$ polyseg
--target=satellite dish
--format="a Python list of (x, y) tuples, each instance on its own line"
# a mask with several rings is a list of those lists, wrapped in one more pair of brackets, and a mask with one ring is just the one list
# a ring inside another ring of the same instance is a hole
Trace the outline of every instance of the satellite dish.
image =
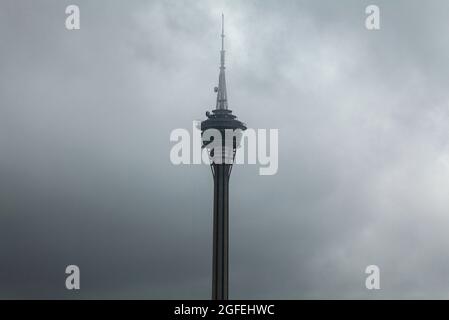
[(218, 87), (214, 87), (214, 92), (218, 92)]

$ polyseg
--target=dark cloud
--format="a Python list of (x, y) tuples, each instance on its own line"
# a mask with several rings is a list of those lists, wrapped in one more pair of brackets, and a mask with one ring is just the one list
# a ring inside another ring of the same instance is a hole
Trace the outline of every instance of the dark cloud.
[[(78, 1), (81, 11), (81, 31), (66, 31), (64, 9), (71, 1), (8, 1), (0, 3), (0, 173), (0, 253), (0, 298), (209, 298), (211, 269), (212, 180), (208, 166), (174, 166), (169, 162), (170, 132), (176, 128), (191, 128), (193, 119), (201, 119), (214, 104), (213, 88), (217, 81), (220, 13), (226, 13), (228, 81), (230, 106), (251, 128), (279, 128), (279, 170), (276, 176), (259, 176), (255, 165), (236, 166), (231, 180), (231, 297), (244, 298), (448, 298), (447, 223), (449, 180), (447, 62), (449, 46), (443, 35), (447, 33), (446, 1), (376, 1), (381, 9), (381, 31), (369, 32), (364, 27), (366, 1), (230, 1), (223, 2), (135, 1)], [(65, 266), (76, 263), (81, 269), (81, 290), (75, 293), (65, 290)], [(374, 293), (366, 290), (364, 268), (371, 263), (381, 267), (381, 290)]]

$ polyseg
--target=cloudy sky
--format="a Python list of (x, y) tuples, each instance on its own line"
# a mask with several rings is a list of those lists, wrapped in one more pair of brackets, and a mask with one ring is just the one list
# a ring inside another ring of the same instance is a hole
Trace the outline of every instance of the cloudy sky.
[[(207, 165), (171, 165), (169, 133), (176, 128), (192, 129), (192, 120), (199, 119), (216, 104), (213, 89), (218, 80), (220, 16), (223, 11), (226, 17), (227, 75), (229, 106), (251, 128), (279, 129), (279, 172), (273, 176), (260, 176), (258, 165), (239, 165), (234, 168), (231, 181), (230, 226), (230, 297), (235, 299), (382, 298), (449, 298), (449, 76), (448, 1), (429, 1), (310, 1), (58, 1), (4, 0), (0, 2), (0, 298), (78, 298), (209, 299), (211, 287), (212, 177)], [(75, 264), (81, 268), (81, 291), (65, 290), (65, 266)], [(368, 31), (365, 27), (365, 7), (371, 3), (380, 6), (381, 31)], [(81, 30), (65, 30), (65, 7), (76, 3), (81, 9)], [(365, 267), (372, 264), (381, 267), (381, 290), (370, 291), (365, 288)]]

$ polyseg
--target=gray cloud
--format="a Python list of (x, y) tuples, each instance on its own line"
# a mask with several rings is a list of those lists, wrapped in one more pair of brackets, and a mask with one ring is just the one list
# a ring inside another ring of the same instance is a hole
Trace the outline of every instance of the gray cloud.
[[(449, 50), (445, 12), (449, 5), (444, 1), (375, 1), (381, 8), (381, 31), (369, 32), (364, 27), (366, 1), (263, 1), (190, 2), (168, 1), (78, 1), (81, 11), (81, 31), (70, 32), (64, 29), (64, 9), (71, 1), (10, 1), (0, 3), (0, 173), (0, 253), (0, 298), (209, 298), (211, 269), (212, 180), (208, 166), (172, 166), (169, 160), (169, 134), (173, 128), (188, 128), (214, 106), (213, 89), (218, 77), (219, 17), (223, 10), (227, 21), (227, 73), (230, 107), (252, 128), (279, 128), (279, 173), (274, 176), (259, 176), (256, 165), (235, 166), (231, 182), (231, 298), (447, 298), (449, 292), (447, 246), (449, 171), (449, 106), (447, 58)], [(77, 293), (65, 291), (65, 268), (69, 263), (81, 266), (81, 291)], [(371, 263), (381, 266), (381, 290), (375, 293), (366, 291), (364, 268)]]

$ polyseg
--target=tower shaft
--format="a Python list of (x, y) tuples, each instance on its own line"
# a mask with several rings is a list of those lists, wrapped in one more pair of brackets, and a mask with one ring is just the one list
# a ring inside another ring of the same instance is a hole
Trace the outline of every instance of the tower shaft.
[(230, 172), (232, 165), (228, 164), (212, 164), (214, 175), (214, 201), (213, 224), (213, 268), (212, 273), (213, 277), (212, 290), (212, 300), (228, 300), (228, 282), (229, 276), (228, 269), (229, 247), (229, 184)]

